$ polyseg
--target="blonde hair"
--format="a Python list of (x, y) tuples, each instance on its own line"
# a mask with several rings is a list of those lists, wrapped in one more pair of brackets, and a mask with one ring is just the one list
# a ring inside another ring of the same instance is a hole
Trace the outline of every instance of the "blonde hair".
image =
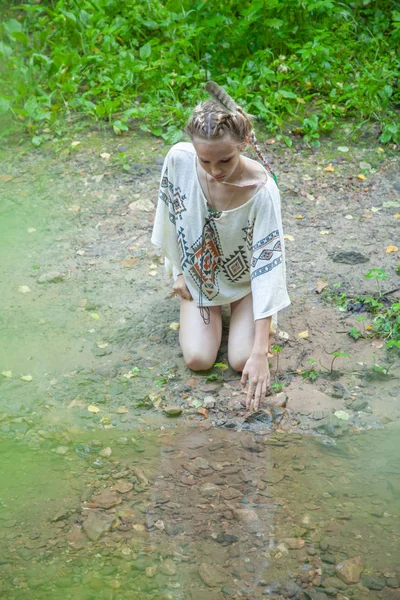
[(236, 141), (240, 143), (251, 139), (253, 132), (252, 125), (250, 116), (238, 106), (234, 112), (225, 112), (215, 100), (207, 100), (196, 107), (193, 111), (191, 116), (187, 122), (185, 130), (191, 139), (198, 138), (207, 140), (220, 138), (228, 134)]

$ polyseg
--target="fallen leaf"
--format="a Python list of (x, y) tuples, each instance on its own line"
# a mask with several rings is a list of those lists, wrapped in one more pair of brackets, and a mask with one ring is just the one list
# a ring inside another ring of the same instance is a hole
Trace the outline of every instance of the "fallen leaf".
[(111, 154), (106, 152), (102, 152), (104, 153), (100, 153), (100, 157), (107, 160), (110, 158)]
[(328, 282), (326, 281), (318, 280), (317, 285), (316, 292), (317, 294), (321, 294), (322, 291), (328, 287)]
[(123, 406), (122, 406), (118, 408), (116, 412), (119, 414), (127, 414), (129, 413), (129, 409), (127, 407)]
[(304, 175), (302, 175), (302, 180), (305, 181), (311, 181), (313, 179), (310, 175), (306, 174)]
[(72, 147), (75, 147), (81, 144), (81, 142), (79, 141), (73, 141), (71, 144)]
[(19, 285), (18, 291), (21, 293), (25, 294), (31, 292), (31, 290), (28, 286), (24, 285), (20, 286)]
[(331, 232), (328, 230), (321, 230), (320, 233), (320, 235), (329, 235)]
[(378, 150), (379, 152), (384, 153), (385, 151), (383, 148), (379, 147)]
[(13, 176), (6, 174), (2, 175), (0, 175), (0, 181), (5, 182), (5, 183), (8, 182), (13, 179)]
[(308, 330), (305, 330), (305, 331), (298, 333), (298, 337), (302, 339), (307, 339), (309, 337), (309, 333)]
[(35, 228), (31, 227), (27, 229), (28, 233), (33, 233), (37, 231)]
[(274, 138), (270, 138), (266, 140), (265, 139), (265, 144), (270, 145), (272, 145), (276, 143), (276, 139)]
[(397, 247), (393, 245), (388, 245), (386, 249), (386, 253), (390, 253), (399, 251), (398, 250), (398, 247)]
[(133, 258), (123, 259), (121, 262), (122, 266), (128, 267), (132, 267), (136, 264), (138, 260), (136, 257), (131, 257)]
[(156, 270), (151, 270), (150, 272), (149, 270), (149, 275), (155, 277), (158, 273), (158, 271)]
[(100, 408), (99, 408), (96, 406), (91, 404), (91, 405), (88, 406), (87, 410), (92, 413), (96, 414), (96, 413), (100, 412)]
[(294, 218), (298, 220), (302, 220), (304, 217), (302, 215), (298, 214), (299, 215), (295, 215)]
[(12, 371), (10, 370), (8, 371), (2, 371), (2, 375), (7, 378), (11, 378), (12, 376)]
[(196, 410), (196, 414), (203, 416), (205, 418), (209, 417), (208, 416), (208, 410), (206, 408), (202, 407)]
[(289, 334), (283, 330), (278, 332), (278, 337), (282, 339), (287, 340), (289, 339)]
[(345, 146), (340, 146), (336, 149), (340, 152), (345, 153), (349, 152), (349, 148)]
[(356, 177), (359, 179), (363, 181), (367, 179), (365, 175), (364, 174), (360, 174)]
[(96, 342), (97, 347), (101, 349), (102, 349), (106, 348), (109, 344), (108, 342)]
[(291, 241), (291, 242), (295, 241), (295, 238), (289, 234), (285, 234), (284, 236), (284, 240)]
[(352, 220), (354, 217), (352, 215), (348, 214), (347, 216), (346, 214), (344, 218), (348, 220)]
[(360, 169), (370, 171), (372, 168), (371, 164), (367, 162), (361, 161), (359, 164)]
[(79, 212), (80, 210), (80, 206), (78, 205), (71, 205), (68, 209), (68, 211), (73, 212)]
[(344, 411), (340, 410), (334, 412), (334, 415), (338, 418), (345, 421), (348, 421), (349, 419), (350, 418), (348, 413)]
[(326, 173), (327, 172), (333, 173), (335, 171), (334, 167), (331, 162), (328, 166), (323, 169)]
[(382, 209), (379, 207), (371, 207), (371, 212), (376, 213), (377, 213)]
[(100, 316), (96, 313), (91, 313), (91, 318), (94, 320), (99, 320), (100, 318)]
[(395, 214), (392, 216), (396, 219), (399, 219), (400, 217), (400, 212)]
[(194, 399), (192, 403), (192, 406), (197, 409), (201, 407), (202, 407), (202, 402), (198, 399)]
[(85, 250), (77, 250), (76, 253), (77, 255), (81, 256), (85, 255)]
[(179, 329), (180, 325), (178, 322), (172, 322), (171, 324), (170, 322), (169, 328), (174, 331), (177, 331)]
[(31, 382), (33, 378), (31, 375), (24, 375), (26, 376), (21, 376), (21, 380), (28, 382)]

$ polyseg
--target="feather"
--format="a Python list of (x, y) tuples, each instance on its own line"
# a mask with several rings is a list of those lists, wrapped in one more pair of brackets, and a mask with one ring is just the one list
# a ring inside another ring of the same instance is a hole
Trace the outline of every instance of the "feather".
[(213, 81), (208, 81), (205, 86), (205, 87), (208, 92), (215, 100), (225, 112), (230, 113), (230, 114), (236, 112), (237, 108), (237, 104), (227, 92), (221, 87)]

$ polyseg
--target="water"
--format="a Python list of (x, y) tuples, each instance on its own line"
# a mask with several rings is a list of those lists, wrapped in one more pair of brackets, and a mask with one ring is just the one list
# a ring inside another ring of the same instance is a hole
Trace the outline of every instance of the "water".
[[(396, 426), (384, 432), (371, 432), (331, 446), (316, 439), (274, 434), (268, 438), (247, 433), (185, 426), (164, 431), (135, 431), (135, 437), (100, 432), (69, 442), (65, 456), (49, 450), (33, 452), (8, 440), (1, 443), (0, 487), (1, 491), (0, 526), (2, 576), (0, 596), (10, 600), (64, 598), (79, 600), (100, 599), (217, 598), (220, 589), (226, 598), (282, 597), (274, 592), (300, 592), (301, 585), (317, 589), (335, 575), (335, 567), (350, 557), (359, 557), (366, 574), (377, 574), (384, 581), (399, 574), (400, 554), (400, 493), (399, 432)], [(109, 523), (97, 540), (90, 540), (82, 525), (91, 511), (95, 516), (108, 515)], [(357, 598), (374, 598), (374, 592), (363, 591), (359, 585), (344, 586), (343, 594), (357, 593)], [(382, 598), (396, 598), (396, 590), (385, 588)], [(97, 453), (110, 446), (112, 457), (102, 459)]]

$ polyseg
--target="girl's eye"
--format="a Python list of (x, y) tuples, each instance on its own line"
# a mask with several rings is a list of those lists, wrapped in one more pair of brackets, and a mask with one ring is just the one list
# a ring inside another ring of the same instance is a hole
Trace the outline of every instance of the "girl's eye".
[(231, 160), (231, 156), (230, 158), (222, 160), (220, 161), (223, 163), (227, 163)]

